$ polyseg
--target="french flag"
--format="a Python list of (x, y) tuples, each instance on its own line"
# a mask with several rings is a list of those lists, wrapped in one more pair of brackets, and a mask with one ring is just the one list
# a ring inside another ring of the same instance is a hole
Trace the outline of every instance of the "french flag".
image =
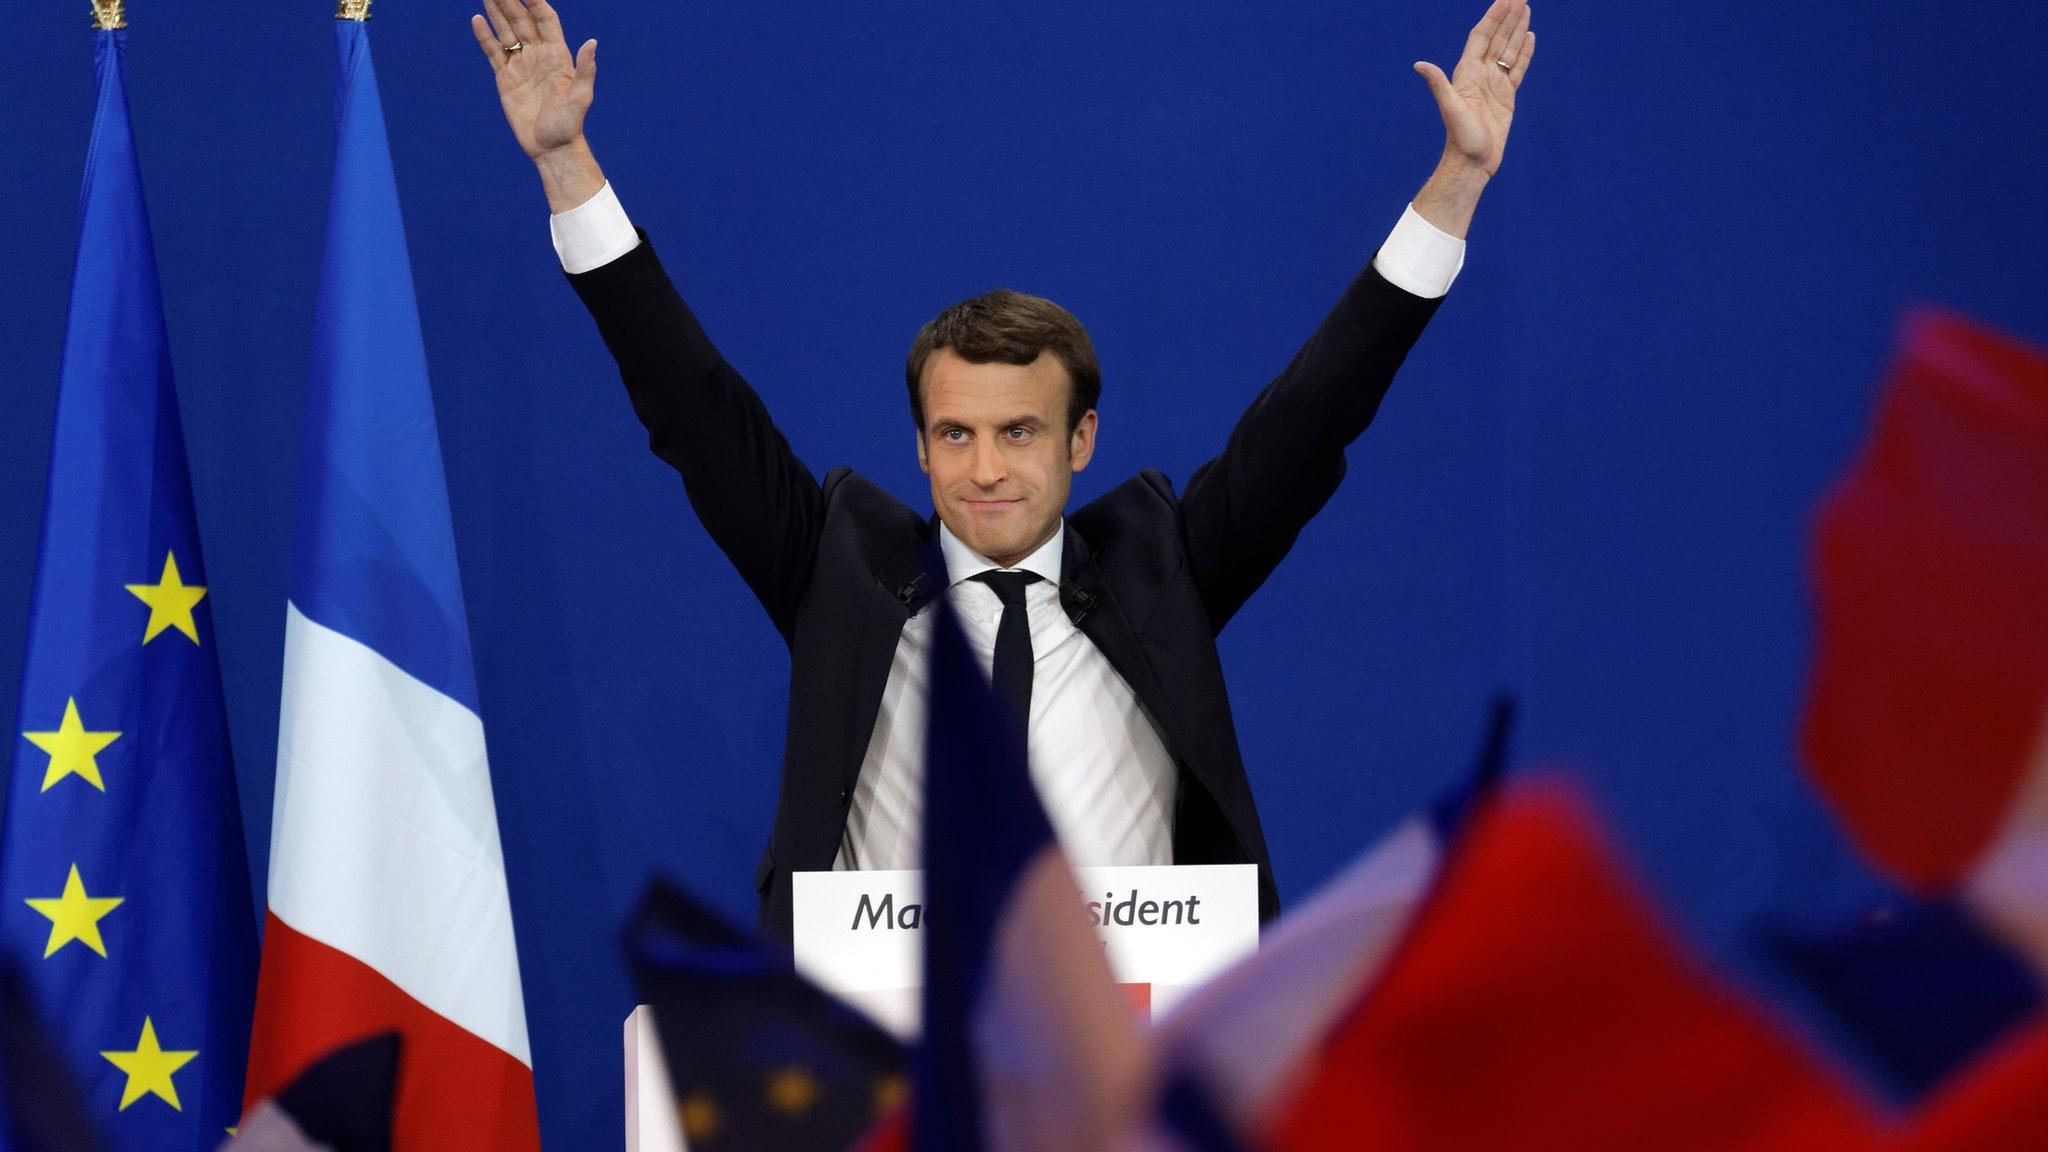
[(1859, 844), (1882, 867), (1926, 893), (1965, 893), (2048, 970), (2048, 609), (2048, 354), (1956, 315), (1929, 310), (1909, 315), (1873, 430), (1860, 458), (1824, 502), (1815, 528), (1812, 563), (1818, 631), (1802, 744), (1808, 769)]
[(1542, 778), (1503, 789), (1498, 784), (1510, 712), (1503, 703), (1469, 783), (1393, 832), (1269, 932), (1260, 951), (1181, 1004), (1158, 1029), (1166, 1078), (1150, 1129), (1127, 1152), (1347, 1152), (1356, 1148), (1592, 1150), (1605, 1149), (1875, 1149), (1881, 1128), (1861, 1097), (1760, 1008), (1705, 970), (1675, 941), (1607, 850), (1584, 804), (1565, 782)]
[(915, 1057), (911, 1147), (920, 1152), (1080, 1152), (1108, 1148), (1140, 1119), (1150, 1080), (1149, 1046), (1129, 997), (1118, 988), (1064, 853), (1059, 846), (1030, 777), (1025, 747), (990, 690), (987, 670), (977, 661), (948, 606), (940, 600), (931, 655), (924, 836), (926, 903), (922, 1043)]
[(2032, 1024), (2010, 1035), (1943, 1084), (1942, 1090), (1927, 1101), (1897, 1145), (1900, 1152), (2009, 1152), (2040, 1147), (2044, 1132), (2048, 1134), (2048, 1018), (2036, 1018)]
[[(2048, 565), (2048, 353), (1952, 313), (1924, 309), (1907, 316), (1870, 437), (1857, 461), (1824, 501), (1815, 525), (1812, 570), (1818, 629), (1801, 747), (1809, 772), (1867, 857), (1929, 898), (1914, 910), (1912, 926), (1939, 925), (1943, 962), (1975, 957), (1967, 978), (1897, 989), (1886, 1004), (1867, 994), (1871, 939), (1834, 949), (1815, 981), (1864, 1035), (1880, 1035), (1877, 1056), (1895, 1066), (1914, 1060), (1925, 1097), (1904, 1146), (1919, 1149), (2032, 1147), (2048, 1129), (2048, 1021), (2041, 1008), (2048, 977)], [(1958, 1018), (1974, 1025), (1943, 1046), (1928, 1042), (1937, 1024), (1953, 1035)]]
[(1503, 773), (1514, 716), (1514, 701), (1504, 696), (1495, 702), (1479, 755), (1465, 778), (1424, 811), (1402, 822), (1305, 902), (1268, 929), (1258, 951), (1185, 999), (1159, 1026), (1155, 1036), (1170, 1076), (1161, 1092), (1156, 1140), (1162, 1145), (1212, 1149), (1277, 1125), (1295, 1087), (1311, 1075), (1329, 1035), (1365, 1001), (1405, 942), (1474, 816), (1493, 800)]
[(1479, 815), (1392, 963), (1339, 1018), (1305, 1071), (1290, 1077), (1258, 1132), (1258, 1146), (1277, 1152), (1391, 1148), (1420, 1152), (1505, 1148), (1536, 1152), (1765, 1150), (1851, 1152), (1883, 1146), (1885, 1134), (1866, 1101), (1764, 1010), (1707, 970), (1676, 941), (1605, 845), (1584, 803), (1561, 781), (1519, 782)]
[(539, 1148), (529, 1047), (512, 922), (425, 354), (369, 42), (361, 21), (337, 23), (340, 81), (337, 156), (317, 307), (284, 664), (268, 901), (246, 1101), (272, 1096), (325, 1054), (380, 1032), (402, 1035), (392, 1146), (402, 1151)]

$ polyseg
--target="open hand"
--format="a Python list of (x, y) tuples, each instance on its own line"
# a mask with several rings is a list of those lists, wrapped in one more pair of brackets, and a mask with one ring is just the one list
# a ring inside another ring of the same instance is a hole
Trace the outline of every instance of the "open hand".
[(1535, 35), (1530, 29), (1531, 12), (1527, 0), (1495, 0), (1471, 32), (1450, 78), (1432, 62), (1417, 62), (1414, 67), (1428, 82), (1446, 128), (1445, 159), (1467, 162), (1491, 177), (1499, 168), (1514, 111), (1516, 92), (1527, 72), (1535, 47)]
[(472, 15), (471, 28), (494, 72), (503, 109), (517, 141), (528, 157), (536, 160), (581, 141), (585, 116), (594, 98), (596, 40), (585, 41), (572, 60), (556, 13), (546, 0), (482, 0), (491, 17)]

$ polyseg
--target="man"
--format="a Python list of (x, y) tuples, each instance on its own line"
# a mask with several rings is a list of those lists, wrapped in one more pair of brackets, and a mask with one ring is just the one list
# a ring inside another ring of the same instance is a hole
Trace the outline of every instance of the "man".
[(1065, 310), (1041, 298), (996, 291), (949, 308), (918, 334), (906, 371), (921, 467), (929, 476), (936, 517), (926, 519), (858, 474), (836, 467), (819, 482), (792, 453), (759, 398), (718, 354), (607, 183), (582, 133), (596, 76), (595, 40), (571, 56), (557, 15), (545, 0), (483, 0), (489, 15), (471, 18), (515, 136), (543, 179), (558, 255), (614, 356), (656, 454), (679, 471), (699, 518), (761, 601), (792, 650), (791, 706), (776, 818), (756, 876), (764, 928), (789, 935), (789, 873), (811, 869), (917, 867), (928, 603), (947, 596), (1027, 731), (1035, 781), (1076, 864), (1257, 863), (1262, 916), (1277, 912), (1277, 892), (1230, 716), (1215, 638), (1333, 493), (1344, 471), (1344, 449), (1368, 425), (1393, 375), (1462, 265), (1464, 235), (1483, 187), (1499, 167), (1518, 89), (1535, 49), (1527, 0), (1496, 0), (1472, 32), (1452, 76), (1420, 62), (1447, 130), (1443, 157), (1385, 244), (1289, 366), (1252, 402), (1220, 455), (1197, 471), (1178, 496), (1164, 476), (1148, 470), (1067, 516), (1072, 474), (1087, 466), (1095, 446), (1100, 375), (1086, 334)]

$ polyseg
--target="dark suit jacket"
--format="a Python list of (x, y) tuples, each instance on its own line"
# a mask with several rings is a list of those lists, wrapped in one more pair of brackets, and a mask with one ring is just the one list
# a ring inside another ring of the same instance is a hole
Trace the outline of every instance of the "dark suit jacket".
[[(935, 523), (858, 474), (836, 467), (820, 481), (796, 458), (756, 394), (721, 357), (668, 278), (643, 232), (641, 246), (600, 269), (570, 277), (615, 358), (654, 453), (680, 472), (695, 512), (759, 599), (792, 651), (790, 702), (777, 810), (756, 878), (762, 927), (786, 939), (790, 931), (789, 875), (832, 867), (903, 624), (948, 584), (929, 546)], [(1215, 637), (1288, 551), (1303, 526), (1332, 496), (1345, 470), (1344, 448), (1368, 426), (1394, 374), (1438, 304), (1393, 287), (1368, 265), (1284, 371), (1251, 402), (1221, 454), (1196, 471), (1178, 497), (1166, 477), (1148, 469), (1067, 516), (1061, 594), (1067, 613), (1132, 687), (1180, 769), (1173, 842), (1176, 863), (1256, 863), (1263, 917), (1279, 910), (1268, 851), (1237, 743)]]

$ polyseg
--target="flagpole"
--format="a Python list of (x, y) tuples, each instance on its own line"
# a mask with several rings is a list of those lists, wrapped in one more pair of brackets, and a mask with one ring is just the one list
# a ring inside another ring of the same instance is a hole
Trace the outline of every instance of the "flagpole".
[(340, 20), (367, 21), (372, 0), (339, 0), (335, 18)]
[(110, 31), (126, 29), (125, 0), (90, 0), (93, 11), (93, 26), (95, 30)]

